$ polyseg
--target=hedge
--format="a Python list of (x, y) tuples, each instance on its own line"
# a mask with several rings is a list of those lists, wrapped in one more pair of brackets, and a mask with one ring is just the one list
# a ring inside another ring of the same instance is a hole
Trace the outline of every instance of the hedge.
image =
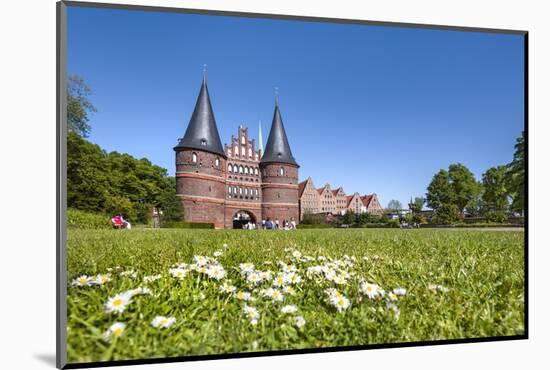
[(328, 224), (298, 224), (297, 227), (299, 229), (313, 229), (330, 228), (334, 228), (335, 226)]
[(180, 221), (170, 221), (172, 222), (167, 222), (162, 225), (163, 228), (171, 228), (192, 229), (213, 229), (215, 228), (213, 223), (188, 222)]
[(94, 213), (71, 208), (69, 208), (67, 212), (67, 228), (72, 229), (108, 229), (112, 228), (111, 223), (111, 219), (108, 215), (99, 213)]

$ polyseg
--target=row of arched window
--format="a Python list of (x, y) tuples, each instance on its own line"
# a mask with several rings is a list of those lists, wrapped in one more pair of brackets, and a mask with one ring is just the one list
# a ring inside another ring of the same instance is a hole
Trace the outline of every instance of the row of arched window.
[(229, 198), (234, 198), (255, 199), (259, 199), (259, 195), (260, 193), (258, 188), (236, 187), (238, 186), (227, 186), (228, 199)]
[(257, 176), (259, 175), (259, 171), (257, 167), (252, 167), (233, 164), (228, 164), (228, 169), (227, 167), (228, 172), (238, 174), (252, 175)]

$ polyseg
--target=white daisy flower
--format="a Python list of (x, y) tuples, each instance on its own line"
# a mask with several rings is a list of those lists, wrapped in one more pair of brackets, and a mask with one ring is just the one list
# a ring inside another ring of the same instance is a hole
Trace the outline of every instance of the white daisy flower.
[(397, 288), (393, 290), (393, 293), (396, 295), (404, 296), (406, 294), (407, 290), (404, 288)]
[(203, 266), (207, 264), (208, 262), (207, 258), (204, 256), (195, 255), (193, 258), (197, 266)]
[(286, 314), (289, 313), (293, 313), (297, 311), (297, 307), (293, 305), (287, 305), (281, 308), (281, 312)]
[(255, 285), (261, 283), (262, 279), (259, 273), (254, 272), (250, 272), (247, 277), (247, 281)]
[(291, 272), (287, 274), (286, 273), (285, 279), (287, 283), (292, 284), (297, 284), (301, 282), (302, 280), (300, 276), (295, 272)]
[(92, 281), (92, 278), (87, 276), (88, 275), (82, 275), (77, 278), (73, 280), (72, 285), (75, 286), (87, 286), (91, 285)]
[(397, 299), (397, 295), (392, 292), (391, 291), (388, 295), (389, 301), (393, 302), (396, 301), (397, 301), (398, 297)]
[(297, 251), (293, 251), (292, 254), (293, 257), (297, 259), (301, 258), (302, 255), (301, 252)]
[(128, 294), (124, 293), (122, 294), (118, 294), (113, 297), (109, 298), (106, 304), (105, 303), (105, 308), (106, 312), (110, 313), (113, 312), (120, 313), (124, 311), (126, 307), (130, 302), (130, 298), (131, 298)]
[(306, 322), (303, 316), (302, 315), (298, 315), (294, 317), (294, 325), (299, 328), (303, 327), (304, 326)]
[(243, 309), (244, 312), (247, 317), (251, 320), (256, 320), (256, 324), (257, 323), (257, 319), (259, 319), (259, 313), (257, 309), (253, 307), (246, 305), (245, 305)]
[(252, 296), (250, 292), (246, 291), (239, 291), (234, 295), (236, 299), (247, 301), (253, 301), (255, 300)]
[(271, 298), (276, 301), (280, 301), (279, 302), (283, 301), (284, 296), (283, 295), (280, 290), (273, 289), (271, 293), (270, 298)]
[(173, 317), (156, 316), (152, 321), (151, 324), (154, 328), (168, 328), (173, 325), (176, 321), (177, 320)]
[(229, 248), (228, 247), (228, 245), (224, 243), (222, 247), (225, 249)]
[(124, 323), (120, 322), (115, 322), (115, 323), (111, 325), (107, 331), (103, 334), (104, 339), (108, 341), (109, 340), (113, 337), (120, 337), (124, 333), (126, 326)]
[(180, 280), (181, 280), (187, 275), (188, 271), (188, 270), (181, 268), (173, 268), (168, 270), (171, 276)]
[(360, 288), (361, 292), (365, 295), (367, 295), (368, 298), (373, 299), (380, 295), (380, 293), (378, 289), (379, 287), (378, 285), (369, 283), (365, 281), (361, 283)]
[(280, 274), (276, 276), (274, 280), (273, 278), (273, 285), (279, 287), (283, 286), (287, 281), (285, 280), (285, 276), (287, 275), (281, 274)]
[(386, 307), (392, 311), (393, 311), (394, 316), (396, 320), (398, 320), (400, 315), (400, 309), (394, 304), (390, 302), (387, 302), (386, 305)]
[(209, 276), (214, 279), (219, 280), (223, 278), (226, 274), (224, 268), (220, 265), (215, 265), (211, 266), (208, 272)]
[(264, 271), (258, 272), (262, 280), (270, 281), (272, 279), (272, 275), (271, 271), (267, 270), (269, 271)]
[(295, 265), (291, 264), (289, 264), (281, 263), (282, 271), (286, 273), (294, 272), (297, 271), (297, 267)]
[(127, 270), (119, 273), (120, 276), (127, 276), (131, 278), (136, 278), (137, 274), (137, 272), (136, 271), (132, 269), (133, 270)]
[(226, 282), (224, 282), (223, 285), (220, 286), (220, 291), (224, 293), (231, 293), (235, 291), (236, 289), (236, 287)]
[(340, 275), (338, 276), (336, 276), (333, 281), (334, 281), (334, 283), (341, 285), (346, 284), (346, 279)]
[(214, 257), (219, 257), (223, 255), (223, 252), (221, 251), (216, 251), (213, 253)]
[(347, 309), (350, 305), (350, 301), (344, 296), (340, 294), (339, 296), (334, 295), (330, 297), (330, 302), (336, 307), (339, 312), (342, 312)]
[(450, 290), (449, 289), (441, 285), (431, 284), (429, 286), (428, 284), (428, 289), (429, 289), (435, 292), (438, 291), (442, 291), (440, 292), (446, 293)]
[(293, 287), (289, 286), (284, 286), (282, 289), (283, 293), (288, 294), (294, 296), (296, 293), (295, 289)]
[(160, 274), (156, 274), (158, 275), (146, 276), (143, 279), (144, 282), (152, 282), (158, 280), (162, 278), (162, 275)]
[(146, 287), (140, 287), (124, 292), (123, 294), (129, 297), (129, 299), (137, 295), (152, 295), (152, 293), (150, 289)]
[(107, 282), (111, 281), (111, 274), (98, 274), (91, 283), (98, 285), (102, 285), (106, 283)]
[(242, 273), (246, 273), (246, 274), (250, 273), (254, 271), (254, 264), (250, 263), (241, 263), (239, 266), (241, 270)]

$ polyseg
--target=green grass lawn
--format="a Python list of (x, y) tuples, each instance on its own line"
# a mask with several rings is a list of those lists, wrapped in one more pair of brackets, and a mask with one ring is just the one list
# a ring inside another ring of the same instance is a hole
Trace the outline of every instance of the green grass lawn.
[[(68, 362), (81, 362), (308, 348), (515, 335), (524, 333), (524, 256), (523, 231), (349, 229), (343, 230), (251, 231), (215, 230), (68, 230)], [(295, 266), (300, 282), (283, 284), (295, 289), (295, 294), (283, 293), (283, 302), (262, 296), (262, 291), (274, 285), (271, 280), (252, 285), (238, 267), (241, 263), (252, 262), (257, 272), (270, 270), (275, 278), (282, 269), (279, 260)], [(187, 273), (181, 280), (170, 275), (169, 270), (176, 263), (192, 264), (194, 255), (213, 257), (216, 250), (224, 253), (205, 266), (222, 265), (227, 275), (219, 281), (185, 265), (181, 266)], [(106, 312), (108, 298), (138, 287), (147, 287), (152, 294), (133, 295), (122, 313)], [(74, 286), (70, 283), (80, 275), (109, 274), (110, 282), (86, 286)], [(250, 291), (256, 301), (242, 301), (230, 293), (220, 291), (220, 286), (229, 280), (237, 291)], [(337, 309), (338, 299), (331, 301), (325, 289), (336, 288), (349, 303), (349, 307)], [(361, 290), (361, 282), (377, 284), (385, 290), (372, 299)], [(176, 322), (168, 328), (155, 328), (150, 324), (156, 316), (174, 317)], [(119, 337), (103, 335), (115, 321), (124, 323), (125, 329)], [(281, 307), (294, 304), (296, 313), (281, 313)], [(244, 314), (245, 305), (255, 308), (260, 316)], [(406, 294), (395, 296), (389, 294), (396, 288), (406, 288)], [(162, 274), (158, 281), (144, 282), (143, 277)], [(325, 272), (315, 273), (313, 266), (325, 266)], [(303, 326), (296, 325), (298, 314), (306, 321)], [(135, 276), (120, 274), (133, 269)], [(332, 276), (340, 276), (339, 285)]]

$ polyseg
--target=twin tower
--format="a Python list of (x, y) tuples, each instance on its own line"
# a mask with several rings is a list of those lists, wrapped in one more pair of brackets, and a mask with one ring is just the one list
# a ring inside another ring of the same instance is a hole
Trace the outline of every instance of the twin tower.
[(202, 222), (213, 223), (216, 228), (228, 228), (239, 227), (244, 222), (258, 222), (268, 218), (281, 221), (294, 219), (299, 222), (298, 165), (292, 154), (282, 120), (278, 102), (276, 101), (273, 119), (265, 150), (253, 148), (255, 141), (248, 138), (248, 129), (240, 127), (238, 138), (233, 137), (231, 143), (223, 148), (219, 135), (208, 91), (206, 80), (204, 77), (198, 98), (191, 118), (184, 136), (174, 148), (176, 155), (176, 192), (182, 203), (184, 210), (184, 220), (188, 222)]

